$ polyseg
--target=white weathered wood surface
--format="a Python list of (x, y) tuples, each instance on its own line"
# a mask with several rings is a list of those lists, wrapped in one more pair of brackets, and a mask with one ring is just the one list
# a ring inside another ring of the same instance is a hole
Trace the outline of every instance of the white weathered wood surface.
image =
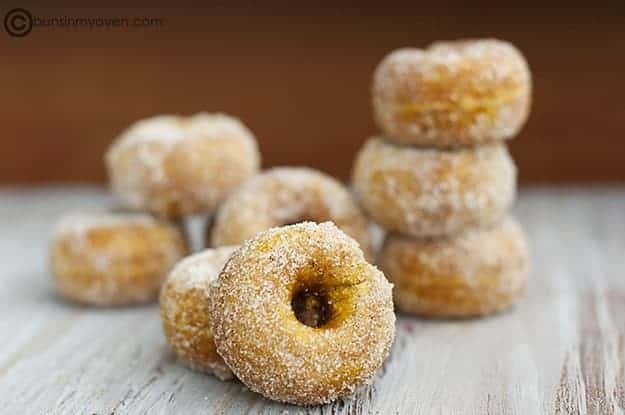
[(155, 306), (118, 309), (85, 309), (66, 304), (53, 293), (48, 269), (47, 246), (51, 224), (66, 209), (100, 206), (107, 198), (99, 190), (60, 188), (30, 191), (7, 190), (0, 192), (0, 414), (287, 414), (516, 414), (567, 413), (618, 414), (625, 412), (625, 188), (573, 189), (536, 189), (523, 191), (515, 211), (530, 234), (533, 257), (533, 272), (527, 296), (515, 309), (487, 319), (468, 321), (427, 321), (405, 316), (399, 317), (397, 337), (392, 354), (374, 384), (351, 399), (322, 407), (302, 408), (272, 403), (250, 392), (236, 382), (223, 383), (211, 377), (195, 373), (178, 365), (167, 350)]

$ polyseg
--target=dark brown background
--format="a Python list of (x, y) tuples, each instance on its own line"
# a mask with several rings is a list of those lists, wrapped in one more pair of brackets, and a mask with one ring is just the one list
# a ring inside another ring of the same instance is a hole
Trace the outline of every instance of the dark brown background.
[(86, 29), (36, 28), (25, 38), (14, 38), (0, 32), (0, 121), (0, 183), (80, 182), (105, 180), (101, 156), (114, 136), (135, 119), (161, 113), (192, 113), (200, 110), (222, 111), (237, 115), (257, 134), (266, 166), (306, 164), (346, 178), (355, 152), (367, 136), (375, 132), (369, 106), (369, 84), (374, 67), (388, 51), (407, 45), (424, 46), (433, 40), (466, 37), (497, 37), (516, 43), (527, 56), (534, 75), (534, 108), (529, 122), (511, 146), (524, 182), (603, 181), (625, 181), (625, 1), (580, 9), (567, 2), (565, 7), (500, 6), (506, 2), (467, 5), (457, 2), (395, 4), (382, 1), (367, 3), (334, 2), (332, 7), (234, 1), (213, 3), (198, 10), (179, 2), (177, 7), (91, 8), (66, 6), (51, 8), (35, 2), (3, 2), (0, 7), (2, 17), (12, 7), (25, 7), (37, 16), (161, 17), (165, 24), (160, 29)]

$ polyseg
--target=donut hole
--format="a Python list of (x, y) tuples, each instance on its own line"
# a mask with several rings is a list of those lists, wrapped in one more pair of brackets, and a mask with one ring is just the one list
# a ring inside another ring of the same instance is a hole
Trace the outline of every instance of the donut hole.
[(293, 311), (297, 319), (302, 323), (307, 326), (315, 328), (320, 328), (328, 324), (332, 318), (333, 310), (329, 294), (325, 288), (318, 284), (313, 284), (300, 287), (294, 291), (291, 303)]
[(305, 222), (311, 222), (318, 223), (320, 222), (309, 219), (303, 219), (299, 220), (289, 221), (280, 226), (287, 226), (296, 225)]
[(286, 220), (281, 226), (287, 226), (299, 224), (305, 222), (311, 222), (319, 224), (317, 223), (323, 222), (323, 220), (318, 220), (313, 218), (309, 216), (302, 216), (295, 218)]

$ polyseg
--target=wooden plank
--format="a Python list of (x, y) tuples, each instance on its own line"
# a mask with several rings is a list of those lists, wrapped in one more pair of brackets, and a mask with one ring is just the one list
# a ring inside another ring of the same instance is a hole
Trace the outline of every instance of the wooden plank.
[(532, 189), (522, 192), (516, 211), (531, 236), (533, 272), (528, 294), (515, 309), (486, 319), (461, 322), (424, 320), (402, 315), (399, 319), (396, 341), (391, 356), (373, 384), (354, 397), (321, 407), (303, 408), (272, 403), (257, 396), (237, 382), (222, 382), (179, 366), (166, 347), (155, 306), (114, 309), (87, 309), (67, 305), (53, 294), (47, 263), (47, 242), (51, 224), (65, 209), (96, 206), (108, 203), (104, 193), (97, 190), (60, 188), (52, 190), (0, 192), (0, 251), (2, 255), (0, 283), (0, 413), (67, 414), (287, 414), (510, 414), (571, 413), (622, 414), (625, 410), (625, 194), (625, 189)]

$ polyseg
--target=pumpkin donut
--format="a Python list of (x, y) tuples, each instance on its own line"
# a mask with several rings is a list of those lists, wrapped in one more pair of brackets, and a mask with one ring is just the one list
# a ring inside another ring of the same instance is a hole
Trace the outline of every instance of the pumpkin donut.
[(101, 306), (128, 305), (150, 302), (156, 299), (162, 282), (173, 265), (186, 254), (186, 247), (181, 233), (175, 226), (155, 219), (149, 215), (137, 213), (84, 212), (69, 214), (62, 218), (56, 227), (51, 245), (51, 264), (57, 291), (64, 297), (77, 303)]
[(394, 316), (391, 291), (392, 287), (381, 272), (366, 261), (357, 243), (330, 222), (319, 224), (307, 222), (264, 231), (249, 240), (232, 255), (213, 287), (210, 302), (211, 321), (218, 352), (237, 377), (252, 390), (270, 399), (302, 405), (327, 403), (348, 394), (370, 381), (387, 356), (394, 336)]
[(462, 232), (470, 228), (486, 226), (500, 220), (514, 200), (516, 193), (516, 168), (504, 144), (496, 144), (465, 148), (442, 150), (401, 146), (378, 139), (370, 139), (357, 155), (353, 172), (354, 187), (364, 209), (373, 219), (388, 230), (417, 237), (443, 236)]
[(360, 243), (362, 249), (368, 257), (373, 253), (367, 221), (352, 196), (344, 186), (333, 178), (319, 171), (303, 167), (280, 167), (268, 170), (250, 179), (232, 193), (219, 209), (213, 225), (211, 245), (215, 246), (240, 244), (260, 232), (274, 227), (306, 221), (322, 222), (331, 220), (343, 231)]
[(395, 305), (400, 311), (431, 317), (465, 318), (493, 313), (508, 307), (518, 299), (524, 290), (528, 275), (528, 255), (525, 235), (518, 223), (511, 219), (506, 219), (501, 223), (489, 228), (469, 231), (459, 236), (436, 239), (418, 239), (394, 234), (387, 238), (381, 256), (381, 266), (389, 280), (395, 284), (394, 293)]
[(169, 275), (161, 290), (160, 297), (160, 311), (164, 332), (170, 346), (179, 359), (188, 367), (203, 372), (212, 373), (223, 381), (233, 378), (232, 373), (217, 353), (213, 336), (210, 326), (210, 315), (207, 310), (211, 283), (217, 279), (218, 275), (236, 247), (221, 247), (216, 249), (208, 249), (202, 252), (189, 256), (177, 264)]
[(147, 210), (159, 216), (176, 217), (199, 213), (212, 213), (231, 190), (259, 170), (260, 158), (255, 138), (239, 120), (223, 114), (200, 113), (189, 117), (163, 115), (138, 121), (121, 134), (108, 151), (106, 159), (112, 190), (126, 207), (139, 210)]
[(374, 117), (378, 126), (390, 140), (402, 143), (442, 147), (479, 144), (511, 138), (516, 135), (528, 117), (531, 99), (531, 76), (527, 63), (521, 53), (510, 43), (493, 39), (435, 42), (425, 50), (409, 48), (400, 49), (391, 53), (380, 63), (375, 72), (372, 89)]

